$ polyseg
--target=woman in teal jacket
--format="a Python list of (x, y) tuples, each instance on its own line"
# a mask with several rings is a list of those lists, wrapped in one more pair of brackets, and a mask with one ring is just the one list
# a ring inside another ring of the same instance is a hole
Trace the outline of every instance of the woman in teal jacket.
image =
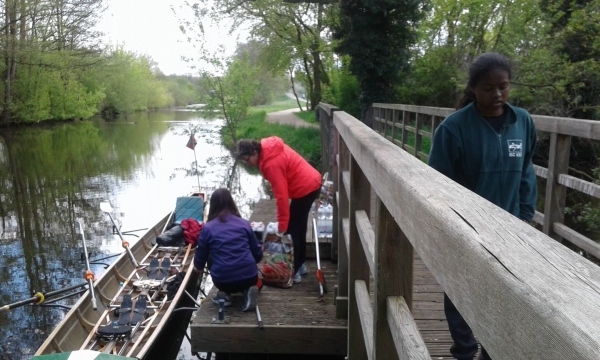
[[(532, 160), (536, 144), (536, 133), (534, 123), (526, 110), (507, 104), (510, 87), (511, 69), (509, 59), (497, 53), (485, 53), (475, 59), (469, 68), (469, 78), (464, 96), (457, 105), (457, 111), (446, 118), (440, 125), (435, 132), (429, 159), (429, 165), (448, 177), (524, 221), (530, 222), (535, 212), (537, 194), (536, 177), (533, 167)], [(470, 328), (447, 296), (445, 295), (444, 308), (454, 344), (451, 348), (452, 355), (459, 360), (473, 359), (477, 351), (477, 344)], [(483, 346), (478, 359), (490, 359)]]

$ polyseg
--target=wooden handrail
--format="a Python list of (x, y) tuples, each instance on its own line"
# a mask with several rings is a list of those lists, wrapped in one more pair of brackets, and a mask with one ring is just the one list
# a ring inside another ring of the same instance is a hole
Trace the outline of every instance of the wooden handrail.
[[(537, 115), (531, 115), (537, 130), (550, 133), (551, 142), (550, 151), (548, 155), (550, 170), (534, 164), (535, 171), (537, 176), (546, 180), (546, 198), (545, 208), (543, 213), (538, 212), (532, 221), (542, 225), (544, 233), (559, 241), (566, 240), (579, 247), (594, 256), (600, 259), (600, 245), (572, 229), (564, 225), (564, 219), (566, 196), (566, 188), (572, 189), (596, 198), (600, 198), (600, 185), (568, 175), (569, 161), (569, 152), (572, 136), (593, 140), (600, 140), (600, 122), (589, 120)], [(422, 151), (422, 137), (431, 138), (433, 132), (441, 120), (455, 111), (454, 109), (397, 104), (388, 104), (374, 103), (374, 130), (406, 151), (424, 161), (428, 161), (428, 155)], [(379, 123), (384, 123), (389, 127), (401, 129), (403, 135), (401, 139), (397, 139), (395, 135), (391, 135), (379, 128)], [(418, 121), (424, 116), (432, 116), (431, 132), (419, 129), (424, 124)], [(410, 126), (406, 120), (411, 114), (415, 114), (416, 119), (415, 126)], [(409, 132), (415, 135), (414, 147), (407, 144)], [(401, 111), (403, 122), (395, 121)], [(395, 112), (393, 116), (387, 117), (389, 111)]]
[[(375, 344), (369, 353), (371, 335), (376, 345), (385, 332), (372, 330), (375, 335), (362, 334), (378, 327), (382, 324), (376, 313), (387, 312), (388, 322), (399, 323), (384, 301), (385, 309), (376, 300), (370, 316), (364, 297), (368, 284), (365, 279), (352, 277), (353, 267), (362, 261), (367, 264), (369, 255), (365, 254), (359, 233), (365, 233), (366, 223), (361, 201), (356, 195), (355, 181), (361, 186), (360, 191), (364, 191), (364, 180), (370, 185), (383, 209), (418, 253), (436, 279), (472, 327), (493, 358), (530, 359), (532, 355), (541, 359), (587, 359), (596, 357), (600, 346), (600, 268), (554, 241), (547, 236), (445, 177), (383, 138), (349, 114), (338, 111), (332, 115), (340, 151), (338, 183), (346, 183), (344, 171), (348, 171), (349, 186), (339, 186), (338, 211), (346, 217), (335, 220), (346, 238), (350, 272), (347, 278), (340, 276), (340, 285), (347, 279), (351, 281), (353, 292), (340, 294), (341, 299), (347, 295), (348, 307), (357, 309), (357, 317), (349, 317), (349, 340), (356, 339), (356, 334), (367, 340), (358, 351), (373, 359), (379, 349)], [(375, 288), (384, 280), (378, 270), (372, 271), (381, 262), (375, 258), (371, 270)], [(374, 319), (372, 326), (362, 326), (364, 316)], [(375, 252), (379, 254), (378, 242), (380, 230), (375, 230)], [(429, 357), (418, 353), (406, 357), (412, 359)], [(415, 323), (409, 323), (400, 328), (407, 332)], [(417, 341), (416, 349), (425, 345)], [(389, 256), (398, 256), (401, 252), (393, 253)], [(385, 262), (394, 264), (393, 258)]]

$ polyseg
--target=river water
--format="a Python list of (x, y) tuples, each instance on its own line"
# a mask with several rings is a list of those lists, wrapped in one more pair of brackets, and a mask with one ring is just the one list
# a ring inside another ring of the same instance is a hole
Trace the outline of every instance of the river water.
[[(262, 177), (257, 173), (252, 174), (235, 165), (230, 152), (222, 146), (218, 132), (223, 120), (204, 120), (193, 111), (173, 110), (131, 115), (108, 121), (102, 119), (0, 131), (0, 306), (29, 298), (36, 292), (47, 292), (82, 283), (85, 268), (81, 240), (74, 232), (73, 224), (76, 219), (83, 223), (94, 272), (98, 278), (114, 258), (102, 259), (122, 252), (120, 239), (112, 233), (109, 217), (100, 211), (99, 203), (107, 199), (114, 209), (113, 216), (124, 232), (150, 227), (174, 207), (176, 196), (185, 195), (198, 187), (209, 191), (225, 186), (231, 190), (243, 216), (249, 218), (254, 203), (264, 196)], [(67, 311), (58, 307), (26, 306), (0, 313), (0, 359), (20, 360), (30, 358)], [(186, 147), (189, 136), (183, 133), (191, 124), (200, 127), (195, 136), (198, 142), (195, 151)], [(192, 359), (185, 339), (179, 359)], [(74, 304), (76, 297), (58, 303), (65, 305)], [(128, 236), (127, 240), (134, 244), (136, 236)], [(142, 231), (132, 232), (141, 236)]]

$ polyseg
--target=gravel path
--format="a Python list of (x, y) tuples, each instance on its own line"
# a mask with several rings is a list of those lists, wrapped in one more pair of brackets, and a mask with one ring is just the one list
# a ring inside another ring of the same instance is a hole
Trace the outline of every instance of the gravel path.
[(300, 111), (296, 108), (292, 108), (294, 109), (290, 109), (269, 113), (266, 117), (266, 121), (270, 123), (277, 123), (286, 125), (290, 125), (296, 127), (309, 127), (318, 128), (319, 126), (315, 124), (308, 123), (293, 113)]

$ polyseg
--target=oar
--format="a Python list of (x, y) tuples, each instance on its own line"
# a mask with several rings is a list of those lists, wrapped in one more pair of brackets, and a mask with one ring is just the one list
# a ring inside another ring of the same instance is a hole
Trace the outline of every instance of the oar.
[(111, 214), (113, 210), (112, 207), (108, 201), (104, 201), (100, 203), (100, 207), (102, 211), (108, 214), (110, 219), (114, 226), (122, 242), (122, 246), (126, 251), (135, 267), (138, 269), (139, 265), (132, 253), (129, 247), (129, 243), (125, 240), (119, 228), (116, 224)]
[[(321, 269), (320, 260), (319, 245), (318, 234), (315, 216), (315, 212), (313, 212), (313, 231), (315, 244), (317, 264), (317, 277), (319, 282), (320, 298), (322, 300), (324, 293), (327, 293), (328, 289), (325, 280), (325, 278)], [(326, 186), (327, 181), (328, 177), (328, 171), (323, 176), (322, 184)]]
[(30, 298), (23, 300), (7, 305), (0, 307), (0, 312), (5, 311), (11, 310), (25, 305), (34, 303), (38, 305), (42, 304), (46, 298), (72, 290), (78, 288), (88, 285), (87, 283), (83, 283), (76, 285), (46, 293), (46, 294), (39, 292), (35, 294)]
[(75, 227), (81, 234), (84, 252), (85, 253), (86, 269), (85, 279), (89, 285), (89, 289), (91, 297), (91, 301), (93, 310), (96, 311), (97, 309), (97, 305), (94, 290), (93, 284), (94, 280), (94, 275), (90, 268), (90, 265), (88, 255), (87, 247), (83, 227), (79, 221), (75, 221)]
[(316, 221), (313, 216), (313, 224), (315, 244), (317, 264), (317, 276), (319, 283), (320, 297), (322, 298), (324, 294), (328, 292), (327, 286), (325, 280), (325, 278), (321, 269), (320, 260), (319, 245), (318, 234), (316, 225)]

